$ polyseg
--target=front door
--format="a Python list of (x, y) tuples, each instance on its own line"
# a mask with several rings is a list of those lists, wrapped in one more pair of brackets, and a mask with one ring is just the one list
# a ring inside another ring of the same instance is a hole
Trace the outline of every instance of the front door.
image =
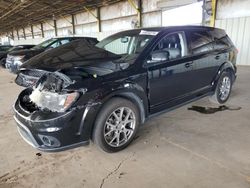
[[(148, 82), (150, 109), (151, 113), (153, 113), (172, 107), (184, 102), (192, 93), (195, 89), (197, 87), (193, 85), (195, 78), (193, 75), (192, 59), (188, 51), (185, 34), (184, 32), (178, 32), (176, 33), (168, 34), (156, 44), (147, 61), (148, 71)], [(160, 58), (154, 57), (154, 54), (164, 54), (164, 52), (167, 52), (167, 58)]]

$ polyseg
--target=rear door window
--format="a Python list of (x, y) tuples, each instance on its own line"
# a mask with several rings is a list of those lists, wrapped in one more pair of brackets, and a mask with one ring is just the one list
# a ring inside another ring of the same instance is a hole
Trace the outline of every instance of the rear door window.
[(208, 52), (213, 50), (212, 39), (210, 35), (207, 32), (203, 31), (193, 31), (189, 32), (190, 47), (191, 47), (193, 54), (199, 54)]

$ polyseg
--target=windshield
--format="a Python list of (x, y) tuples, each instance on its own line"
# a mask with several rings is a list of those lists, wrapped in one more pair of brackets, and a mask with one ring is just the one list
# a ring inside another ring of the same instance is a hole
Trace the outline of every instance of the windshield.
[(48, 47), (51, 43), (55, 42), (57, 39), (53, 38), (48, 40), (47, 40), (39, 44), (32, 48), (33, 49), (39, 49)]
[(96, 45), (98, 47), (106, 50), (115, 54), (120, 55), (127, 58), (136, 57), (146, 46), (158, 32), (156, 31), (155, 31), (133, 30), (135, 31), (128, 31), (119, 33), (111, 36), (103, 40)]

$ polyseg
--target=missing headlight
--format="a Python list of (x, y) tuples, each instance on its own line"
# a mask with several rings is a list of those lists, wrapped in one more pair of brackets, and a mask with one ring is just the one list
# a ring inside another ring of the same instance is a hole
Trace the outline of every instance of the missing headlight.
[(57, 72), (54, 73), (49, 73), (45, 74), (40, 78), (29, 97), (31, 102), (32, 102), (41, 109), (44, 110), (44, 109), (56, 112), (63, 112), (67, 110), (78, 98), (79, 97), (79, 93), (75, 91), (68, 91), (63, 89), (74, 82), (71, 79), (61, 73)]
[(39, 108), (43, 109), (47, 109), (51, 111), (62, 112), (66, 111), (77, 99), (79, 97), (79, 93), (77, 92), (67, 93), (63, 94), (55, 93), (49, 91), (45, 91), (45, 90), (40, 91), (39, 88), (36, 88), (31, 94), (29, 97), (32, 102), (36, 104)]

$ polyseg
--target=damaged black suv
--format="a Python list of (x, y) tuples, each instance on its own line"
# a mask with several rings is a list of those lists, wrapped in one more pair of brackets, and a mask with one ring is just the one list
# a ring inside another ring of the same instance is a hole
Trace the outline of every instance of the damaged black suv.
[[(14, 105), (15, 117), (20, 134), (29, 144), (43, 151), (57, 151), (89, 143), (90, 139), (104, 150), (108, 152), (114, 152), (122, 150), (131, 143), (140, 125), (144, 123), (146, 119), (157, 113), (170, 110), (178, 106), (205, 96), (210, 96), (216, 103), (225, 103), (230, 96), (232, 85), (236, 78), (236, 61), (237, 51), (229, 38), (223, 30), (208, 27), (193, 26), (151, 28), (137, 29), (118, 33), (103, 40), (95, 46), (81, 41), (75, 41), (57, 48), (50, 50), (31, 59), (21, 67), (21, 71), (25, 71), (27, 76), (32, 75), (32, 80), (27, 88), (21, 92)], [(28, 78), (18, 76), (16, 80), (17, 84), (26, 86)]]

